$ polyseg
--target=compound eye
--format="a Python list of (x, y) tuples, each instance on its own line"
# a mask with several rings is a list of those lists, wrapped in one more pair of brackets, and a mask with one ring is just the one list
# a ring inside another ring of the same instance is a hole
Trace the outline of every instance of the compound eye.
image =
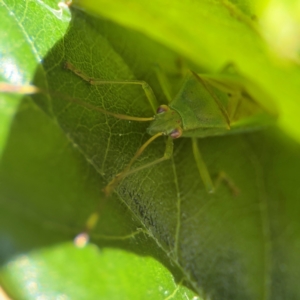
[(163, 113), (169, 110), (169, 107), (166, 105), (162, 105), (158, 107), (157, 110), (157, 114)]
[(174, 130), (170, 133), (170, 137), (174, 138), (172, 139), (176, 139), (180, 137), (181, 137), (182, 133), (182, 129), (180, 128), (178, 128)]

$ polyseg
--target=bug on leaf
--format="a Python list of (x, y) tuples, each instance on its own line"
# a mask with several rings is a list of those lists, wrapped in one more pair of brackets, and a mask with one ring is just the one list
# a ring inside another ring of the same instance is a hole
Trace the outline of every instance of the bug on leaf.
[[(164, 75), (158, 69), (157, 76), (168, 101), (168, 105), (161, 105), (155, 110), (156, 98), (151, 88), (146, 82), (137, 80), (104, 80), (90, 77), (83, 73), (70, 63), (66, 62), (64, 67), (92, 85), (140, 85), (143, 89), (148, 100), (154, 111), (154, 116), (144, 118), (119, 114), (96, 107), (98, 111), (124, 120), (143, 122), (150, 122), (147, 132), (151, 136), (137, 151), (126, 167), (109, 182), (103, 190), (104, 194), (108, 197), (124, 177), (171, 158), (173, 151), (173, 139), (186, 137), (191, 138), (193, 152), (196, 164), (207, 192), (212, 193), (216, 187), (203, 160), (196, 139), (201, 138), (239, 133), (256, 130), (273, 123), (276, 118), (276, 113), (271, 105), (261, 105), (271, 101), (265, 93), (256, 86), (238, 74), (233, 66), (228, 67), (218, 74), (197, 74), (189, 70), (176, 96), (172, 99), (169, 92)], [(133, 164), (149, 144), (161, 136), (167, 136), (166, 148), (163, 157), (136, 168), (132, 168)], [(0, 91), (27, 93), (43, 92), (32, 86), (15, 87), (4, 84), (0, 84)], [(99, 213), (92, 215), (88, 221), (86, 227), (88, 231), (94, 228)], [(226, 178), (226, 174), (222, 171), (218, 183), (223, 177), (235, 194), (238, 189), (230, 179)], [(258, 98), (264, 98), (264, 102), (259, 102)], [(78, 103), (84, 106), (83, 102)]]
[[(151, 136), (137, 151), (129, 163), (122, 172), (116, 175), (104, 189), (105, 196), (109, 196), (118, 183), (126, 176), (171, 158), (173, 151), (173, 140), (182, 137), (192, 138), (192, 146), (196, 164), (206, 189), (210, 193), (214, 192), (215, 187), (198, 147), (197, 138), (203, 138), (213, 136), (233, 134), (256, 130), (274, 122), (276, 113), (268, 107), (264, 107), (255, 99), (259, 96), (269, 100), (267, 96), (256, 86), (246, 82), (235, 70), (230, 64), (222, 73), (211, 75), (197, 74), (189, 70), (176, 97), (171, 99), (166, 83), (166, 79), (160, 71), (157, 76), (168, 101), (168, 105), (162, 105), (157, 108), (153, 117), (145, 118), (116, 114), (103, 110), (103, 113), (112, 115), (120, 119), (135, 121), (150, 121), (147, 131)], [(66, 62), (64, 67), (92, 85), (115, 84), (141, 85), (151, 106), (155, 108), (156, 98), (151, 88), (146, 82), (136, 80), (110, 81), (89, 77), (77, 69), (70, 63)], [(147, 164), (134, 169), (131, 168), (136, 159), (141, 155), (146, 147), (154, 140), (161, 136), (168, 136), (164, 156)]]

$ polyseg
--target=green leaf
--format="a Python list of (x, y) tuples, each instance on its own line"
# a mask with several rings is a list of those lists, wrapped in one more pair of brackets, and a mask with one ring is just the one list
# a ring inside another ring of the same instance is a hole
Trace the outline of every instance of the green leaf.
[[(166, 268), (154, 259), (150, 257), (145, 258), (132, 253), (120, 250), (107, 248), (100, 252), (95, 247), (89, 246), (84, 249), (75, 249), (73, 244), (63, 244), (46, 250), (41, 250), (37, 253), (33, 252), (29, 256), (23, 255), (11, 262), (7, 270), (9, 280), (19, 283), (18, 290), (14, 292), (14, 296), (19, 299), (37, 299), (41, 294), (50, 298), (68, 297), (72, 299), (121, 299), (139, 299), (143, 298), (152, 299), (165, 299), (169, 296), (173, 299), (184, 299), (184, 297), (193, 297), (193, 293), (185, 288), (177, 287), (173, 280), (172, 276)], [(96, 268), (92, 268), (93, 265), (99, 266)], [(133, 283), (136, 288), (131, 288)], [(25, 288), (27, 283), (30, 288)], [(77, 276), (73, 276), (74, 272)], [(17, 289), (13, 285), (12, 288)]]
[[(297, 254), (299, 241), (299, 187), (298, 182), (300, 166), (299, 145), (276, 128), (249, 134), (201, 139), (198, 143), (208, 168), (214, 179), (220, 171), (225, 171), (242, 192), (235, 198), (226, 184), (222, 184), (214, 195), (207, 194), (196, 168), (189, 139), (179, 139), (175, 144), (175, 152), (172, 159), (129, 176), (118, 186), (113, 196), (106, 203), (101, 190), (130, 160), (138, 148), (148, 137), (146, 133), (147, 124), (122, 121), (96, 111), (96, 107), (103, 107), (109, 111), (138, 116), (151, 116), (153, 112), (140, 87), (118, 86), (91, 86), (62, 67), (66, 59), (90, 76), (106, 79), (142, 79), (151, 84), (160, 104), (165, 102), (152, 65), (157, 64), (165, 71), (175, 94), (180, 84), (180, 64), (183, 56), (170, 50), (139, 33), (124, 28), (105, 20), (97, 20), (75, 11), (68, 32), (44, 57), (43, 66), (36, 71), (35, 83), (51, 93), (33, 99), (60, 126), (61, 132), (36, 111), (27, 111), (28, 103), (21, 107), (2, 159), (0, 172), (1, 190), (0, 228), (2, 269), (0, 279), (7, 292), (17, 298), (22, 298), (15, 286), (28, 288), (28, 282), (20, 283), (17, 266), (23, 261), (21, 256), (11, 256), (25, 253), (25, 260), (37, 265), (54, 267), (34, 282), (46, 293), (61, 291), (60, 281), (72, 275), (83, 274), (83, 279), (72, 277), (73, 285), (66, 284), (62, 293), (68, 294), (82, 286), (77, 298), (93, 299), (106, 288), (99, 287), (104, 274), (117, 274), (111, 281), (107, 275), (107, 298), (136, 298), (163, 299), (174, 294), (174, 298), (192, 297), (192, 292), (180, 284), (191, 286), (199, 295), (217, 299), (298, 299), (299, 258)], [(92, 240), (104, 251), (97, 254), (92, 246), (81, 251), (65, 243), (82, 230), (86, 220), (101, 202), (100, 221), (92, 234)], [(133, 167), (143, 165), (163, 155), (165, 144), (163, 138), (152, 143)], [(135, 283), (142, 278), (149, 282), (149, 286), (142, 284), (134, 295)], [(146, 266), (136, 278), (133, 273), (140, 263)], [(117, 286), (116, 282), (124, 284), (117, 295), (109, 291)], [(198, 65), (187, 64), (196, 72), (202, 71)], [(157, 291), (153, 296), (146, 294), (148, 289)], [(131, 277), (131, 285), (120, 278)], [(162, 265), (172, 272), (174, 280)], [(193, 55), (188, 53), (187, 58), (193, 60)], [(124, 267), (129, 262), (133, 269)], [(170, 291), (167, 296), (162, 293), (166, 290)], [(205, 50), (197, 54), (203, 57)], [(176, 287), (172, 285), (172, 279), (177, 283)], [(50, 282), (44, 283), (46, 275)], [(160, 265), (151, 258), (156, 258)], [(162, 276), (157, 276), (160, 269)]]
[[(0, 81), (18, 85), (26, 84), (32, 80), (38, 65), (47, 52), (64, 34), (67, 28), (70, 17), (70, 13), (65, 10), (61, 10), (57, 7), (30, 1), (23, 1), (21, 4), (14, 1), (0, 1), (0, 16), (1, 20), (0, 35), (1, 42), (0, 47), (1, 58), (0, 69)], [(0, 156), (4, 148), (6, 140), (14, 114), (18, 106), (19, 102), (21, 96), (2, 95), (1, 99), (0, 148)], [(42, 26), (43, 21), (56, 30), (47, 30), (47, 28)]]
[(14, 123), (9, 141), (1, 163), (0, 237), (1, 249), (0, 253), (1, 263), (0, 282), (13, 299), (36, 299), (42, 295), (48, 298), (68, 297), (72, 299), (93, 299), (97, 298), (126, 299), (164, 299), (172, 294), (174, 299), (183, 299), (183, 294), (193, 298), (194, 293), (183, 286), (182, 275), (169, 262), (164, 253), (158, 249), (136, 218), (116, 199), (111, 198), (101, 217), (101, 231), (94, 234), (93, 238), (99, 242), (100, 250), (91, 245), (83, 249), (76, 248), (70, 241), (80, 231), (89, 213), (94, 210), (101, 197), (99, 186), (101, 178), (68, 141), (59, 128), (42, 113), (27, 103), (23, 103)]
[[(94, 211), (102, 197), (100, 185), (104, 185), (102, 177), (95, 172), (94, 167), (88, 163), (64, 134), (41, 113), (24, 102), (17, 115), (12, 111), (9, 116), (5, 132), (0, 136), (3, 140), (3, 155), (0, 166), (1, 187), (0, 192), (0, 259), (1, 263), (0, 282), (11, 297), (19, 299), (35, 299), (42, 295), (49, 297), (69, 297), (73, 299), (94, 299), (98, 297), (121, 299), (156, 299), (192, 297), (195, 293), (183, 286), (183, 277), (180, 271), (172, 265), (164, 252), (158, 248), (135, 216), (130, 213), (128, 209), (112, 198), (106, 205), (99, 226), (101, 230), (93, 233), (93, 239), (99, 243), (103, 251), (98, 252), (91, 246), (84, 250), (80, 250), (69, 244), (73, 237), (81, 231), (90, 213)], [(53, 36), (61, 37), (66, 24), (64, 19), (58, 24), (51, 8), (40, 3), (29, 2), (18, 12), (6, 3), (1, 13), (11, 15), (15, 13), (17, 17), (11, 18), (6, 24), (14, 24), (16, 20), (19, 27), (24, 26), (25, 30), (21, 45), (11, 45), (19, 51), (9, 53), (12, 57), (4, 57), (2, 73), (3, 79), (19, 85), (27, 81), (6, 72), (10, 69), (6, 63), (15, 58), (16, 62), (12, 66), (30, 78), (31, 67), (36, 70), (39, 83), (47, 88), (46, 69), (36, 65), (38, 61), (34, 59), (22, 70), (22, 62), (17, 60), (17, 53), (30, 54), (34, 57), (46, 56), (46, 52), (53, 46)], [(28, 18), (33, 15), (39, 16), (34, 23), (24, 25), (24, 10)], [(18, 106), (15, 97), (4, 95), (5, 104)], [(35, 38), (35, 44), (28, 37), (34, 38), (40, 34), (46, 41)], [(54, 59), (56, 65), (61, 57), (61, 52)], [(45, 109), (51, 114), (51, 102)], [(1, 33), (4, 37), (6, 29), (2, 27)], [(36, 31), (30, 31), (30, 25), (35, 27)], [(7, 114), (2, 106), (1, 114)], [(58, 87), (54, 86), (52, 91), (58, 91)], [(8, 39), (6, 47), (13, 41)], [(56, 68), (62, 72), (60, 64)], [(9, 126), (14, 118), (13, 127)], [(10, 31), (12, 37), (15, 31)], [(3, 47), (2, 54), (6, 53)], [(9, 138), (7, 134), (11, 130)]]

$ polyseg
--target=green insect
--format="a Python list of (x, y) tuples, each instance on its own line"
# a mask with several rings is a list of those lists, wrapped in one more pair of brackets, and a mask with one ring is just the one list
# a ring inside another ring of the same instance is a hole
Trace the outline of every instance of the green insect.
[[(198, 147), (197, 138), (201, 138), (239, 133), (256, 130), (274, 122), (276, 112), (269, 107), (264, 107), (256, 101), (257, 97), (264, 97), (264, 102), (271, 101), (258, 87), (246, 81), (230, 65), (223, 73), (211, 75), (199, 75), (189, 70), (177, 95), (172, 100), (167, 88), (166, 79), (161, 72), (158, 72), (158, 78), (164, 92), (169, 101), (169, 105), (161, 105), (155, 110), (156, 98), (150, 86), (144, 81), (127, 80), (121, 81), (108, 81), (89, 77), (74, 67), (71, 63), (67, 62), (64, 67), (92, 85), (115, 84), (141, 85), (155, 113), (154, 117), (143, 118), (117, 114), (101, 109), (103, 113), (108, 114), (120, 119), (136, 121), (151, 121), (147, 131), (152, 137), (139, 148), (129, 163), (122, 172), (116, 175), (104, 189), (105, 196), (109, 196), (120, 181), (126, 176), (159, 163), (170, 158), (173, 152), (173, 140), (182, 137), (191, 138), (193, 151), (196, 164), (207, 191), (211, 193), (215, 191), (215, 187)], [(147, 164), (134, 169), (131, 168), (133, 164), (151, 142), (161, 136), (168, 136), (164, 156)], [(237, 189), (230, 180), (226, 180), (233, 192), (237, 193)], [(222, 174), (222, 178), (226, 179), (226, 175)]]
[[(196, 139), (201, 138), (239, 133), (256, 130), (273, 123), (276, 118), (276, 112), (271, 104), (264, 106), (256, 99), (264, 98), (263, 103), (272, 103), (268, 96), (255, 85), (245, 79), (236, 72), (232, 66), (217, 74), (210, 75), (204, 74), (199, 75), (189, 70), (177, 95), (172, 100), (168, 90), (165, 77), (160, 71), (156, 74), (168, 101), (168, 105), (161, 105), (156, 109), (156, 98), (150, 86), (145, 81), (131, 80), (114, 81), (91, 78), (74, 67), (71, 63), (67, 62), (64, 67), (92, 85), (115, 84), (138, 85), (142, 87), (149, 102), (155, 113), (154, 117), (144, 118), (113, 113), (97, 107), (97, 110), (105, 114), (111, 115), (119, 119), (135, 121), (146, 121), (151, 122), (147, 130), (151, 136), (137, 151), (129, 163), (120, 173), (116, 175), (104, 189), (104, 193), (108, 197), (124, 177), (171, 158), (173, 151), (173, 140), (182, 137), (191, 138), (194, 157), (198, 170), (206, 189), (210, 193), (214, 192), (217, 183), (214, 184), (203, 160)], [(167, 136), (166, 148), (163, 157), (136, 168), (131, 167), (150, 143), (160, 136)], [(23, 87), (10, 87), (6, 85), (0, 84), (0, 90), (5, 91), (24, 93), (31, 93), (42, 92), (33, 86)], [(233, 192), (237, 193), (238, 189), (225, 173), (221, 173), (217, 181), (225, 180)], [(93, 213), (86, 224), (86, 232), (94, 228), (98, 218), (98, 213)], [(79, 235), (79, 239), (83, 239), (83, 243), (76, 241), (77, 245), (86, 243), (88, 237)], [(85, 105), (83, 102), (78, 104)]]

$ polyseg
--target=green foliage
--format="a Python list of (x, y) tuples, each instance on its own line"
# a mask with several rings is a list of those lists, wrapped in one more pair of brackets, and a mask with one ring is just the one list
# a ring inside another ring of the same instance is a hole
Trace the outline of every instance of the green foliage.
[[(151, 85), (160, 103), (166, 103), (153, 68), (156, 63), (165, 71), (175, 95), (182, 79), (182, 65), (198, 72), (212, 72), (233, 61), (241, 72), (265, 89), (278, 105), (281, 125), (296, 137), (300, 125), (295, 115), (299, 107), (297, 82), (299, 75), (297, 67), (278, 67), (271, 59), (252, 19), (250, 5), (239, 0), (241, 11), (231, 3), (203, 1), (177, 2), (157, 1), (96, 1), (101, 14), (138, 31), (132, 31), (105, 19), (97, 19), (77, 11), (73, 12), (70, 22), (67, 10), (61, 15), (41, 2), (26, 1), (23, 6), (1, 1), (0, 15), (7, 26), (1, 28), (1, 79), (20, 84), (31, 81), (49, 93), (33, 96), (35, 107), (24, 98), (12, 123), (12, 112), (7, 113), (1, 108), (3, 128), (0, 170), (0, 258), (1, 262), (0, 281), (6, 292), (16, 299), (36, 299), (38, 295), (53, 297), (63, 296), (76, 299), (192, 299), (194, 294), (213, 299), (291, 299), (299, 297), (299, 258), (297, 252), (299, 241), (299, 195), (300, 145), (276, 127), (249, 134), (201, 139), (198, 146), (214, 179), (220, 171), (225, 171), (242, 192), (235, 198), (226, 184), (222, 184), (214, 195), (208, 195), (196, 169), (189, 138), (176, 140), (174, 157), (170, 160), (126, 177), (106, 203), (100, 190), (127, 164), (138, 148), (148, 138), (146, 131), (147, 124), (118, 120), (80, 104), (87, 103), (118, 113), (150, 117), (153, 113), (140, 87), (116, 86), (91, 86), (62, 67), (66, 59), (90, 76), (106, 79), (143, 79)], [(91, 245), (84, 249), (77, 249), (71, 245), (72, 238), (81, 231), (87, 218), (100, 203), (101, 207), (100, 221), (92, 234), (92, 242), (98, 245), (100, 250)], [(163, 155), (165, 143), (163, 138), (154, 142), (138, 160), (135, 168)], [(4, 103), (10, 106), (13, 100), (10, 95)], [(17, 67), (7, 73), (11, 65)]]

